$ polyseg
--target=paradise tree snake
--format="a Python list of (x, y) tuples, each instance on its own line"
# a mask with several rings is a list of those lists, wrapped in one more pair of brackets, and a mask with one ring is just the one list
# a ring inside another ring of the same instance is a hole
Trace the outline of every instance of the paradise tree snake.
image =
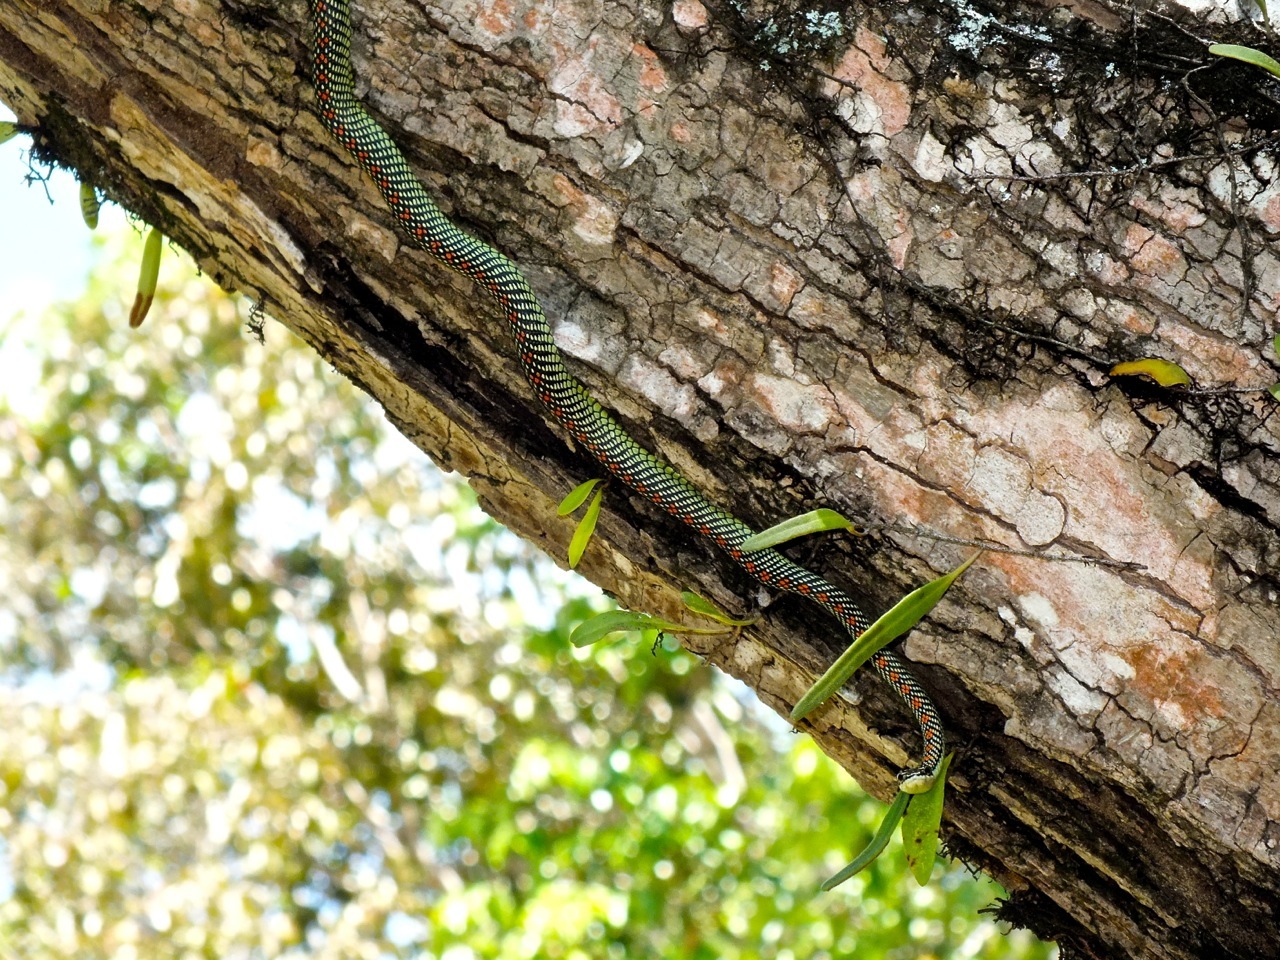
[[(854, 638), (869, 627), (869, 621), (848, 594), (773, 550), (744, 552), (739, 547), (753, 532), (747, 525), (708, 500), (679, 473), (643, 448), (595, 401), (565, 366), (540, 303), (517, 267), (503, 254), (464, 232), (447, 219), (409, 167), (399, 148), (356, 99), (350, 57), (351, 26), (349, 0), (309, 0), (314, 32), (314, 81), (322, 122), (375, 183), (410, 240), (445, 265), (480, 284), (501, 305), (514, 333), (522, 369), (537, 396), (564, 428), (613, 475), (701, 535), (715, 542), (760, 583), (810, 598), (835, 615)], [(945, 750), (941, 719), (926, 692), (897, 655), (882, 649), (869, 662), (910, 708), (921, 728), (924, 746), (921, 764), (899, 773), (900, 788), (909, 793), (923, 792), (932, 784)]]

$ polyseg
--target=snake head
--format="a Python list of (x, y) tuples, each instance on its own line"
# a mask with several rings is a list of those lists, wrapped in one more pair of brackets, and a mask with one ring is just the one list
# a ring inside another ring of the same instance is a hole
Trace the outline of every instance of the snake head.
[(898, 773), (899, 787), (902, 792), (910, 794), (920, 794), (928, 791), (932, 786), (936, 778), (936, 770), (928, 767), (918, 767), (903, 770)]

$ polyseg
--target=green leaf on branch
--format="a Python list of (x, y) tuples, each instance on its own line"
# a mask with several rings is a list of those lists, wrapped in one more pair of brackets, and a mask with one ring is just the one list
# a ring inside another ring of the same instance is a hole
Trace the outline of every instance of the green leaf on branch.
[(730, 617), (709, 601), (695, 593), (688, 591), (682, 591), (681, 598), (687, 608), (693, 612), (726, 625), (736, 627), (748, 626), (756, 622), (758, 618), (742, 619), (735, 619)]
[(578, 523), (568, 549), (568, 562), (571, 569), (576, 568), (584, 553), (596, 527), (600, 513), (603, 491), (603, 487), (596, 492), (582, 520)]
[(11, 139), (18, 134), (20, 130), (17, 124), (11, 121), (0, 121), (0, 145)]
[(947, 772), (954, 754), (948, 754), (940, 764), (934, 784), (926, 792), (913, 796), (902, 822), (902, 838), (905, 855), (910, 869), (917, 882), (922, 886), (927, 883), (936, 860)]
[(1259, 67), (1275, 76), (1280, 78), (1280, 62), (1255, 48), (1233, 44), (1213, 44), (1208, 49), (1209, 53), (1217, 56), (1234, 59)]
[(887, 845), (902, 818), (911, 795), (900, 791), (893, 800), (872, 840), (856, 858), (844, 868), (824, 882), (821, 886), (821, 891), (829, 891), (863, 870), (878, 858)]
[(752, 536), (742, 543), (740, 548), (744, 551), (751, 552), (773, 547), (793, 539), (815, 533), (836, 530), (856, 530), (852, 523), (837, 512), (826, 508), (821, 508), (788, 519)]
[(981, 555), (980, 551), (949, 573), (911, 592), (855, 639), (845, 651), (795, 705), (790, 716), (795, 721), (802, 719), (837, 691), (862, 664), (888, 643), (910, 630), (939, 602), (956, 579)]
[(597, 478), (584, 482), (573, 489), (560, 503), (557, 510), (558, 516), (567, 517), (582, 505), (595, 487), (603, 481)]
[(616, 610), (600, 614), (584, 621), (574, 628), (569, 637), (571, 644), (580, 647), (592, 644), (614, 633), (646, 630), (689, 632), (688, 628), (645, 614), (622, 610)]
[(1162, 386), (1188, 385), (1191, 381), (1187, 373), (1177, 364), (1157, 358), (1145, 358), (1140, 360), (1116, 364), (1110, 371), (1110, 376), (1137, 375), (1146, 376)]
[(146, 237), (136, 297), (131, 310), (129, 324), (131, 328), (136, 328), (143, 322), (152, 304), (157, 287), (163, 236), (157, 229), (151, 228)]
[(1280, 401), (1280, 383), (1277, 383), (1268, 388), (1270, 394), (1278, 401)]
[(723, 635), (731, 632), (725, 625), (735, 628), (755, 621), (742, 621), (720, 620), (716, 626), (696, 627), (673, 622), (647, 614), (621, 610), (615, 610), (593, 616), (579, 624), (570, 634), (570, 642), (576, 646), (586, 646), (614, 633), (636, 631), (657, 631), (667, 633), (691, 635)]

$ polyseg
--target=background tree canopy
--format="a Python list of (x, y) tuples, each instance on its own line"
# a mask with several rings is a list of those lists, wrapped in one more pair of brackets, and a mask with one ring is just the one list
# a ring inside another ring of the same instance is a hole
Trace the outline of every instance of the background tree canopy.
[(78, 300), (8, 321), (2, 339), (8, 389), (0, 400), (0, 580), (4, 694), (0, 708), (0, 954), (39, 957), (630, 957), (1049, 957), (1050, 948), (1024, 935), (1004, 936), (979, 913), (1000, 891), (956, 866), (917, 889), (895, 851), (833, 894), (816, 894), (817, 885), (866, 843), (882, 811), (806, 738), (790, 735), (744, 691), (678, 650), (623, 641), (576, 652), (566, 632), (605, 601), (479, 512), (467, 486), (434, 470), (365, 397), (274, 323), (255, 342), (249, 311), (167, 252), (157, 307), (137, 334), (124, 324), (141, 242), (129, 231), (105, 241), (101, 265)]

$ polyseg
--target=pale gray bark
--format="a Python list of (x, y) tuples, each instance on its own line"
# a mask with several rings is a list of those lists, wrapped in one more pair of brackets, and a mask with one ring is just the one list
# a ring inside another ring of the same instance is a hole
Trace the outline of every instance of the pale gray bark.
[[(1280, 183), (1275, 142), (1243, 152), (1280, 125), (1275, 81), (1244, 66), (1214, 61), (1196, 38), (1269, 45), (1246, 26), (1104, 0), (1055, 5), (854, 4), (840, 35), (775, 30), (772, 52), (697, 0), (623, 0), (370, 0), (357, 4), (356, 60), (363, 91), (448, 211), (525, 266), (578, 373), (609, 408), (709, 494), (760, 525), (823, 504), (859, 517), (1145, 565), (1138, 571), (989, 554), (905, 646), (943, 710), (958, 751), (946, 827), (950, 848), (1007, 883), (1018, 919), (1091, 955), (1173, 958), (1274, 955), (1280, 923), (1280, 574), (1277, 404), (1264, 394), (1180, 395), (1105, 376), (1111, 362), (1155, 355), (1181, 363), (1199, 386), (1265, 386), (1279, 379), (1270, 341), (1280, 300)], [(554, 516), (555, 501), (596, 469), (529, 400), (499, 315), (473, 288), (402, 244), (381, 201), (313, 117), (302, 0), (6, 0), (0, 7), (0, 96), (38, 130), (39, 146), (185, 245), (215, 278), (256, 298), (380, 401), (409, 437), (442, 465), (466, 473), (493, 515), (561, 558), (572, 526)], [(739, 610), (764, 598), (723, 559), (650, 507), (615, 490), (584, 572), (636, 608), (672, 613), (678, 588), (694, 587)], [(835, 624), (788, 598), (740, 640), (694, 647), (784, 711), (843, 643)], [(893, 768), (917, 748), (911, 721), (873, 680), (857, 705), (847, 697), (814, 716), (811, 733), (869, 789), (887, 796)], [(968, 551), (890, 534), (799, 551), (879, 609)]]

